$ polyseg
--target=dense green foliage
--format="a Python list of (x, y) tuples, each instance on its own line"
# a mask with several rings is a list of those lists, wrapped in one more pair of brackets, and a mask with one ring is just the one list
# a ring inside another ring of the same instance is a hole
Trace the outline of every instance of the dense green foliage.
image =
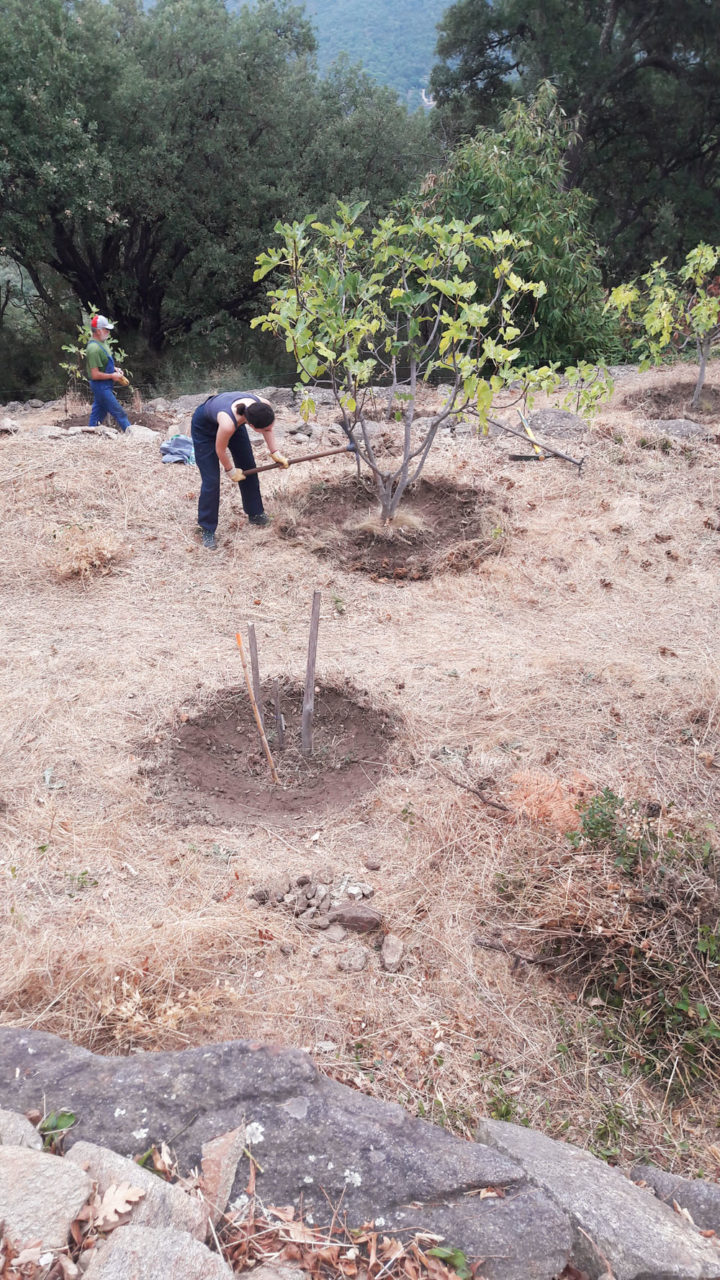
[(650, 1076), (663, 1080), (676, 1097), (691, 1091), (694, 1082), (703, 1077), (716, 1084), (720, 1060), (720, 1027), (716, 995), (720, 966), (720, 918), (718, 912), (718, 854), (711, 838), (714, 823), (703, 830), (674, 830), (648, 816), (645, 808), (605, 788), (583, 810), (579, 829), (568, 836), (575, 851), (574, 876), (583, 896), (569, 901), (564, 880), (565, 902), (558, 915), (555, 941), (547, 948), (562, 954), (564, 972), (580, 978), (594, 1008), (603, 1010), (602, 1031), (611, 1056), (630, 1061)]
[(511, 97), (533, 94), (540, 82), (549, 79), (557, 86), (561, 105), (578, 124), (578, 138), (569, 151), (566, 183), (580, 186), (597, 200), (595, 224), (599, 239), (608, 246), (610, 264), (615, 277), (629, 274), (665, 253), (676, 263), (699, 239), (716, 240), (720, 189), (720, 6), (713, 0), (518, 0), (458, 0), (444, 15), (438, 49), (441, 59), (431, 78), (443, 125), (452, 138), (475, 130), (478, 125), (494, 124)]
[[(533, 303), (546, 293), (543, 280), (526, 281), (516, 272), (517, 257), (531, 246), (505, 229), (484, 234), (479, 216), (467, 221), (408, 213), (403, 219), (390, 215), (373, 222), (367, 230), (359, 223), (366, 206), (341, 203), (330, 224), (307, 219), (275, 227), (281, 243), (258, 257), (258, 280), (271, 273), (279, 282), (268, 290), (268, 312), (252, 322), (282, 338), (304, 384), (325, 383), (333, 392), (346, 434), (371, 472), (385, 525), (393, 520), (405, 491), (419, 477), (441, 424), (472, 416), (483, 429), (495, 392), (512, 387), (518, 400), (560, 385), (556, 368), (531, 368), (520, 363), (523, 328), (532, 325)], [(395, 447), (387, 454), (376, 453), (364, 411), (368, 387), (380, 380), (388, 387), (387, 414), (394, 424)], [(428, 418), (416, 423), (417, 391), (434, 376), (444, 385), (440, 408)], [(602, 385), (584, 392), (585, 370), (569, 369), (581, 398), (593, 403), (602, 392)], [(307, 412), (315, 410), (311, 392), (306, 399)]]
[(640, 335), (634, 345), (649, 362), (660, 362), (667, 354), (674, 355), (694, 346), (698, 360), (698, 373), (691, 405), (695, 409), (700, 406), (707, 365), (713, 347), (720, 342), (720, 245), (700, 244), (688, 254), (686, 261), (675, 278), (662, 261), (655, 262), (649, 271), (643, 275), (640, 285), (635, 282), (617, 287), (611, 294), (610, 306), (628, 318), (630, 324)]
[(321, 70), (327, 70), (338, 55), (345, 53), (352, 63), (360, 63), (375, 80), (396, 90), (414, 105), (420, 102), (420, 89), (428, 87), (437, 33), (436, 27), (446, 6), (446, 0), (306, 0), (306, 10), (316, 29), (318, 42), (318, 59)]
[[(517, 101), (503, 112), (498, 128), (480, 128), (475, 137), (458, 146), (444, 171), (426, 183), (426, 205), (443, 216), (467, 219), (478, 217), (485, 233), (507, 228), (527, 243), (517, 256), (517, 270), (524, 279), (543, 281), (547, 291), (528, 306), (522, 327), (527, 331), (520, 344), (525, 358), (540, 362), (620, 358), (621, 350), (617, 320), (605, 311), (601, 278), (601, 254), (590, 228), (592, 203), (578, 188), (567, 190), (563, 182), (568, 148), (572, 147), (575, 134), (558, 104), (556, 92), (546, 83), (529, 107)], [(480, 261), (475, 269), (481, 294), (489, 285)]]
[(277, 219), (331, 206), (341, 196), (368, 198), (382, 208), (425, 167), (428, 128), (422, 115), (409, 116), (394, 95), (360, 74), (319, 79), (314, 64), (314, 36), (302, 11), (281, 0), (266, 0), (232, 15), (220, 0), (163, 0), (147, 12), (134, 0), (7, 0), (0, 15), (0, 252), (22, 268), (43, 305), (49, 328), (57, 329), (72, 294), (76, 321), (79, 304), (94, 304), (118, 321), (126, 340), (158, 353), (171, 341), (192, 337), (219, 354), (226, 350), (238, 321), (252, 314), (258, 292), (252, 281), (254, 258)]
[[(544, 297), (526, 297), (520, 320), (523, 356), (540, 363), (617, 357), (615, 318), (600, 308), (600, 283), (638, 275), (658, 257), (677, 267), (697, 241), (717, 242), (720, 187), (720, 5), (702, 0), (458, 0), (444, 15), (432, 85), (439, 101), (434, 143), (425, 112), (409, 112), (382, 80), (407, 93), (426, 82), (426, 62), (443, 0), (307, 0), (307, 10), (286, 0), (162, 0), (146, 9), (140, 0), (5, 0), (0, 21), (0, 398), (59, 389), (47, 369), (91, 304), (113, 316), (134, 361), (139, 386), (151, 381), (159, 360), (180, 375), (190, 354), (201, 370), (251, 361), (264, 351), (247, 326), (261, 304), (252, 264), (277, 222), (331, 214), (339, 201), (366, 201), (376, 217), (402, 198), (442, 219), (479, 220), (484, 235), (505, 229), (527, 244), (516, 266), (524, 279), (546, 283)], [(314, 21), (322, 33), (324, 77), (318, 74)], [(476, 263), (479, 294), (488, 285)], [(436, 174), (418, 188), (431, 166)]]

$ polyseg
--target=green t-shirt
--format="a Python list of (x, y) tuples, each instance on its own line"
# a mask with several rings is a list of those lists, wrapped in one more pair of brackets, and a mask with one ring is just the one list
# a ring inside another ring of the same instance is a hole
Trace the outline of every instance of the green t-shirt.
[(104, 344), (93, 338), (88, 345), (86, 351), (86, 358), (89, 378), (92, 380), (92, 370), (97, 369), (103, 373), (110, 359), (110, 352), (108, 347)]

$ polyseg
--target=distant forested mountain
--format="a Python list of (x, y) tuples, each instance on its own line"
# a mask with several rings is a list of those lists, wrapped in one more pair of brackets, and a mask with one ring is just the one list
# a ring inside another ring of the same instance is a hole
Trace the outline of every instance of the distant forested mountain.
[(324, 71), (339, 54), (345, 52), (353, 63), (359, 62), (379, 82), (395, 89), (414, 105), (420, 101), (420, 90), (428, 85), (431, 68), (435, 60), (436, 26), (447, 6), (448, 0), (305, 0), (305, 9), (317, 32), (319, 66)]

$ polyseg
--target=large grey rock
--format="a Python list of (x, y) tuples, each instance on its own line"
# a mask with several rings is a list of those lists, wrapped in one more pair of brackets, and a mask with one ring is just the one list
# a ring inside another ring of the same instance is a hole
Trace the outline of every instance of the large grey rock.
[(152, 443), (159, 442), (161, 437), (158, 433), (140, 424), (130, 424), (123, 434), (125, 439), (129, 441), (143, 443)]
[(546, 409), (536, 411), (528, 415), (527, 420), (533, 432), (557, 438), (574, 438), (584, 435), (587, 431), (587, 423), (578, 415), (562, 410)]
[(395, 973), (399, 969), (402, 962), (404, 951), (404, 945), (401, 939), (390, 933), (384, 937), (381, 952), (381, 960), (383, 969), (390, 973)]
[(153, 1226), (158, 1228), (171, 1227), (185, 1231), (203, 1241), (206, 1235), (208, 1214), (203, 1202), (178, 1186), (165, 1181), (147, 1169), (107, 1148), (85, 1141), (77, 1141), (67, 1154), (66, 1160), (86, 1170), (96, 1184), (102, 1196), (111, 1185), (128, 1184), (143, 1190), (145, 1195), (132, 1206), (131, 1221), (133, 1225)]
[(0, 1220), (9, 1239), (17, 1246), (37, 1244), (49, 1249), (62, 1247), (66, 1244), (71, 1224), (93, 1191), (91, 1179), (80, 1169), (57, 1156), (20, 1147), (1, 1145), (0, 1150)]
[(258, 393), (271, 402), (276, 407), (292, 407), (295, 402), (295, 394), (293, 388), (273, 386), (262, 388)]
[(711, 1241), (705, 1240), (686, 1220), (637, 1186), (622, 1173), (575, 1146), (553, 1140), (532, 1130), (494, 1120), (481, 1120), (477, 1137), (518, 1162), (534, 1185), (546, 1193), (570, 1218), (575, 1234), (572, 1262), (594, 1278), (606, 1276), (608, 1263), (616, 1280), (716, 1280), (720, 1275), (720, 1249)]
[(9, 435), (14, 434), (20, 429), (16, 419), (9, 416), (5, 416), (0, 419), (0, 434), (5, 434)]
[(686, 1179), (646, 1165), (638, 1165), (633, 1168), (630, 1176), (635, 1181), (644, 1181), (660, 1199), (671, 1205), (675, 1201), (680, 1207), (688, 1210), (697, 1227), (704, 1230), (714, 1230), (720, 1238), (720, 1185), (701, 1179)]
[(183, 1280), (232, 1280), (232, 1273), (228, 1265), (217, 1255), (187, 1233), (167, 1228), (154, 1229), (146, 1226), (127, 1225), (116, 1229), (98, 1249), (84, 1274), (86, 1280)]
[(657, 419), (650, 420), (643, 424), (643, 429), (659, 435), (682, 439), (696, 438), (700, 439), (705, 438), (710, 434), (706, 427), (692, 420), (686, 419)]
[[(455, 1139), (443, 1130), (407, 1115), (399, 1106), (374, 1100), (321, 1075), (305, 1053), (238, 1041), (171, 1053), (140, 1053), (128, 1058), (102, 1058), (48, 1035), (0, 1027), (0, 1102), (21, 1110), (46, 1093), (48, 1105), (70, 1106), (79, 1119), (66, 1142), (94, 1141), (129, 1155), (171, 1135), (182, 1170), (199, 1165), (202, 1145), (244, 1123), (246, 1140), (263, 1168), (257, 1174), (257, 1192), (266, 1203), (301, 1205), (321, 1225), (330, 1219), (329, 1205), (341, 1203), (351, 1228), (371, 1218), (387, 1232), (418, 1230), (433, 1231), (474, 1257), (487, 1258), (483, 1272), (488, 1280), (550, 1280), (561, 1272), (569, 1259), (572, 1238), (568, 1220), (544, 1192), (529, 1184), (517, 1163), (487, 1146)], [(248, 1178), (247, 1157), (240, 1160), (232, 1197), (241, 1196)], [(499, 1197), (480, 1197), (480, 1190), (498, 1188)]]
[(208, 398), (211, 393), (209, 390), (204, 392), (190, 395), (181, 395), (171, 402), (171, 407), (180, 413), (185, 414), (190, 414), (201, 404)]
[(29, 1148), (35, 1150), (43, 1150), (43, 1141), (41, 1136), (25, 1116), (13, 1111), (0, 1110), (0, 1145), (9, 1145)]
[(378, 928), (383, 921), (380, 913), (361, 902), (347, 902), (339, 905), (330, 910), (328, 918), (331, 924), (338, 923), (350, 931), (361, 933), (370, 932)]
[(36, 438), (41, 439), (63, 439), (67, 437), (69, 431), (51, 424), (39, 424), (36, 430)]
[(334, 405), (336, 402), (334, 392), (329, 388), (324, 388), (317, 386), (309, 386), (307, 390), (309, 397), (314, 401), (317, 406), (324, 405)]

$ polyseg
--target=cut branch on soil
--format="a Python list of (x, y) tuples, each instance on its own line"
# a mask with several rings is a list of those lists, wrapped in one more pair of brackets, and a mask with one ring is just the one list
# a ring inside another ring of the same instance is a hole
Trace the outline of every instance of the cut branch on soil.
[(302, 751), (307, 756), (312, 755), (313, 739), (313, 728), (315, 685), (315, 671), (320, 615), (320, 592), (316, 590), (313, 595), (304, 697), (302, 715)]

